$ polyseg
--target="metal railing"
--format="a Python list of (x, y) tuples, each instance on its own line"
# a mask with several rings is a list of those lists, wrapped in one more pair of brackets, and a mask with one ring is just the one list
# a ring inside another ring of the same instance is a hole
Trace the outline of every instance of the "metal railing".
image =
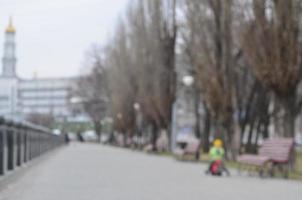
[(37, 126), (30, 123), (24, 122), (16, 122), (2, 118), (0, 116), (0, 175), (4, 175), (8, 170), (13, 170), (17, 167), (22, 166), (22, 164), (26, 163), (39, 156), (64, 144), (64, 137), (53, 134), (51, 131), (43, 127)]

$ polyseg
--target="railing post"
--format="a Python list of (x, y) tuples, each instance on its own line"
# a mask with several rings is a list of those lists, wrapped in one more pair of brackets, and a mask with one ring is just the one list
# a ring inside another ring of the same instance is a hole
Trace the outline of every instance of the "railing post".
[(16, 165), (17, 157), (17, 152), (16, 131), (14, 127), (13, 122), (9, 122), (8, 125), (7, 139), (8, 151), (8, 170), (14, 170)]
[(34, 133), (32, 129), (30, 129), (30, 159), (31, 161), (34, 157), (34, 144), (35, 146), (34, 141)]
[(17, 166), (21, 166), (24, 162), (24, 129), (22, 125), (20, 124), (19, 124), (16, 129), (17, 139)]
[(28, 148), (28, 131), (26, 127), (24, 126), (23, 140), (24, 142), (24, 156), (23, 160), (25, 164), (27, 162), (29, 157), (28, 154), (29, 156), (28, 151), (29, 153)]
[(1, 124), (0, 127), (0, 175), (4, 175), (6, 173), (7, 167), (7, 126), (6, 126), (3, 124)]
[(29, 134), (29, 142), (30, 146), (29, 151), (30, 159), (31, 161), (34, 157), (34, 134), (32, 129), (30, 129)]
[(39, 133), (39, 129), (37, 132), (38, 140), (38, 155), (39, 157), (42, 153), (41, 143), (42, 141), (42, 136), (40, 132)]
[(33, 158), (37, 158), (36, 157), (38, 154), (38, 140), (37, 135), (35, 130), (32, 131), (33, 137)]
[(8, 121), (5, 119), (0, 117), (0, 175), (5, 174), (7, 170), (14, 170), (18, 166), (22, 166), (22, 164), (31, 160), (37, 157), (46, 152), (62, 145), (63, 141), (61, 136), (53, 135), (50, 130), (28, 123), (15, 123), (12, 121)]
[(16, 146), (17, 150), (16, 159), (17, 157), (16, 164), (17, 166), (21, 166), (21, 153), (22, 155), (21, 150), (21, 134), (20, 127), (18, 126), (15, 127), (16, 141)]

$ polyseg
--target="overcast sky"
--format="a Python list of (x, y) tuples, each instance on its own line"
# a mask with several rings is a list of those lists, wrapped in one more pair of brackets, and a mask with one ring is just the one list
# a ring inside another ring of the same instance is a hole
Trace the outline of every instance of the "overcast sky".
[(36, 70), (39, 77), (68, 77), (78, 75), (83, 62), (85, 53), (93, 43), (105, 44), (113, 31), (118, 20), (125, 10), (129, 0), (0, 0), (0, 32), (0, 55), (2, 59), (3, 53), (4, 31), (8, 23), (9, 17), (13, 16), (14, 25), (17, 31), (17, 60), (18, 58), (17, 69), (18, 75), (22, 78), (31, 78)]

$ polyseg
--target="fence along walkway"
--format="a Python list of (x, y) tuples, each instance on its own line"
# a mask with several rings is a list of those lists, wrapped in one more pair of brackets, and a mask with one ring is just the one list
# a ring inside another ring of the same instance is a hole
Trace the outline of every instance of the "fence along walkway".
[(54, 149), (58, 147), (64, 143), (64, 138), (60, 136), (52, 134), (51, 131), (45, 128), (28, 123), (21, 123), (3, 119), (5, 118), (0, 118), (0, 175), (4, 175), (8, 170), (14, 170), (18, 166), (20, 166), (24, 163), (28, 162), (33, 159), (37, 157), (50, 150)]

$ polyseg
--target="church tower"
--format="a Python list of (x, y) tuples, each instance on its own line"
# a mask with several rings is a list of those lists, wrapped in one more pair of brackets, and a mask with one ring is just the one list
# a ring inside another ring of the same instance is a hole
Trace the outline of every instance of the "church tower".
[(11, 18), (8, 26), (6, 29), (5, 34), (4, 53), (2, 62), (3, 66), (2, 71), (2, 76), (5, 77), (16, 77), (16, 57), (15, 53), (16, 49), (15, 38), (16, 31), (13, 25), (12, 19)]

